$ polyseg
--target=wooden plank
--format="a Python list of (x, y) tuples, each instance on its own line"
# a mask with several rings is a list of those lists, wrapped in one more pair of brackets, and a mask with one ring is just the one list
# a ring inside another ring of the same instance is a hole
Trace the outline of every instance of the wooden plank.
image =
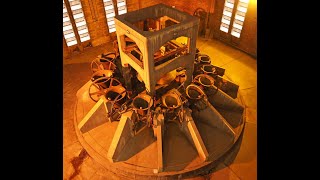
[(161, 125), (158, 125), (156, 130), (157, 132), (156, 131), (157, 135), (157, 143), (158, 159), (158, 172), (162, 172), (163, 170), (163, 153), (162, 138), (162, 134), (163, 124), (159, 124)]
[(99, 100), (92, 108), (85, 116), (80, 122), (78, 125), (78, 128), (81, 130), (84, 125), (85, 127), (86, 122), (87, 124), (88, 122), (93, 115), (100, 106), (104, 103), (103, 99), (100, 98)]
[[(155, 63), (159, 63), (159, 62), (164, 60), (169, 57), (174, 55), (177, 54), (181, 53), (183, 51), (187, 50), (187, 46), (183, 46), (185, 47), (180, 47), (176, 49), (169, 51), (167, 51), (165, 55), (162, 55), (158, 53), (158, 55), (156, 56), (154, 56), (154, 61)], [(167, 62), (165, 61), (163, 62), (161, 62), (161, 64), (165, 62)]]
[(139, 60), (134, 56), (130, 53), (127, 53), (128, 56), (137, 64), (142, 68), (145, 68), (143, 66), (143, 62)]
[(133, 137), (133, 135), (130, 128), (132, 124), (131, 122), (131, 118), (133, 113), (132, 111), (129, 111), (121, 115), (120, 121), (115, 132), (110, 146), (108, 150), (107, 157), (110, 162), (116, 162), (119, 155), (125, 146), (128, 141)]
[(198, 130), (193, 120), (187, 122), (187, 126), (191, 135), (193, 141), (200, 157), (203, 161), (206, 161), (209, 155), (207, 150), (205, 146)]

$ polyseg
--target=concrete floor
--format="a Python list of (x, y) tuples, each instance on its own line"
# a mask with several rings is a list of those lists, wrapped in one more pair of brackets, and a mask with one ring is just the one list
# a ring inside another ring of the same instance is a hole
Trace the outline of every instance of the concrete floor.
[[(246, 121), (242, 139), (238, 142), (237, 152), (226, 156), (220, 164), (210, 174), (192, 178), (188, 180), (217, 179), (228, 179), (235, 180), (239, 179), (248, 180), (252, 180), (257, 179), (257, 60), (248, 55), (221, 42), (216, 40), (207, 40), (202, 38), (198, 38), (197, 45), (201, 53), (208, 54), (211, 58), (212, 64), (226, 69), (224, 76), (240, 86), (239, 91), (245, 103), (246, 111)], [(69, 58), (64, 60), (63, 77), (63, 90), (64, 98), (63, 105), (64, 105), (63, 114), (63, 179), (104, 179), (108, 180), (113, 179), (120, 179), (117, 175), (107, 170), (88, 156), (77, 139), (73, 122), (74, 108), (77, 90), (89, 80), (91, 75), (90, 66), (91, 61), (101, 53), (112, 51), (112, 44), (108, 43), (97, 47), (87, 49), (82, 53), (76, 54)]]

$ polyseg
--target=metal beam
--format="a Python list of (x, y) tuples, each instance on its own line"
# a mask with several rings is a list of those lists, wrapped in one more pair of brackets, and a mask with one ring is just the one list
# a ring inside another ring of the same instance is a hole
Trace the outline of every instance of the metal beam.
[(107, 114), (104, 107), (104, 103), (103, 99), (100, 99), (92, 108), (84, 117), (80, 122), (78, 125), (78, 127), (82, 133), (88, 132), (90, 130), (108, 121), (106, 120), (108, 119), (104, 118)]
[(154, 120), (153, 124), (157, 127), (154, 127), (154, 134), (157, 139), (157, 143), (158, 165), (157, 173), (162, 172), (163, 170), (163, 143), (162, 141), (163, 137), (163, 133), (164, 127), (163, 129), (164, 121), (164, 115), (161, 113), (157, 114), (155, 114), (153, 120), (154, 118)]
[(187, 108), (184, 109), (185, 121), (182, 122), (182, 129), (183, 131), (193, 143), (195, 146), (200, 157), (203, 161), (205, 161), (207, 160), (209, 155), (207, 150), (205, 146), (198, 130), (195, 124), (191, 115), (191, 109)]
[(125, 146), (128, 141), (134, 136), (132, 132), (132, 126), (133, 124), (131, 119), (133, 114), (133, 111), (130, 111), (123, 113), (120, 119), (120, 121), (114, 134), (110, 147), (109, 146), (107, 157), (110, 162), (116, 162), (119, 155)]

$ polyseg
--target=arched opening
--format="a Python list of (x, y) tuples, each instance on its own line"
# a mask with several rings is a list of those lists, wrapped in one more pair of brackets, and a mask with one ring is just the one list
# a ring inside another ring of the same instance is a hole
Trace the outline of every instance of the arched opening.
[(171, 40), (162, 45), (159, 50), (157, 50), (154, 54), (154, 60), (155, 66), (157, 66), (175, 58), (186, 55), (190, 53), (190, 38), (184, 36), (180, 36), (180, 37)]
[(142, 68), (143, 68), (143, 56), (141, 51), (136, 42), (127, 36), (126, 35), (122, 35), (121, 37), (120, 35), (121, 41), (122, 52), (123, 51), (125, 53), (134, 61)]
[(149, 31), (152, 32), (160, 30), (173, 25), (180, 23), (180, 22), (174, 19), (167, 16), (161, 16), (163, 17), (153, 18), (149, 18), (135, 22), (134, 25), (141, 30), (145, 31)]

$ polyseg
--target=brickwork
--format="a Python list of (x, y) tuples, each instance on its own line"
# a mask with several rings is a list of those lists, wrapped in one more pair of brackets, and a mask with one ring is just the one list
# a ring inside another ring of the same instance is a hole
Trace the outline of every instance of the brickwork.
[(233, 46), (255, 57), (257, 56), (257, 15), (256, 11), (257, 9), (256, 4), (257, 6), (257, 0), (253, 0), (249, 1), (249, 4), (247, 12), (245, 16), (245, 20), (243, 26), (241, 34), (240, 39), (237, 38), (223, 32), (220, 29), (221, 20), (224, 7), (224, 1), (219, 0), (215, 2), (215, 12), (212, 14), (210, 14), (210, 20), (209, 25), (211, 30), (213, 34), (213, 37), (222, 41), (223, 42)]
[(162, 0), (162, 4), (163, 3), (170, 6), (175, 6), (176, 9), (189, 13), (191, 15), (193, 15), (194, 11), (198, 8), (201, 8), (207, 11), (209, 7), (209, 1), (213, 1), (211, 0), (178, 0), (180, 1), (174, 0)]
[[(107, 24), (106, 16), (104, 8), (103, 0), (81, 0), (82, 6), (86, 20), (91, 40), (92, 46), (98, 46), (105, 43), (109, 42), (115, 39), (116, 35), (113, 33), (109, 34)], [(214, 5), (214, 0), (178, 0), (180, 1), (174, 0), (126, 0), (128, 12), (134, 11), (143, 8), (151, 6), (156, 4), (161, 3), (171, 6), (175, 6), (179, 10), (186, 12), (192, 15), (197, 8), (202, 8), (207, 11), (209, 8), (209, 1), (212, 1)], [(63, 52), (68, 53), (67, 46), (63, 45)], [(212, 4), (211, 11), (213, 11), (213, 6)], [(115, 4), (117, 0), (113, 0)], [(69, 56), (64, 54), (64, 57)]]
[(109, 35), (106, 18), (105, 16), (104, 5), (102, 0), (81, 0), (82, 6), (85, 16), (87, 23), (88, 28), (91, 39), (92, 45), (95, 46), (108, 42), (110, 38)]

